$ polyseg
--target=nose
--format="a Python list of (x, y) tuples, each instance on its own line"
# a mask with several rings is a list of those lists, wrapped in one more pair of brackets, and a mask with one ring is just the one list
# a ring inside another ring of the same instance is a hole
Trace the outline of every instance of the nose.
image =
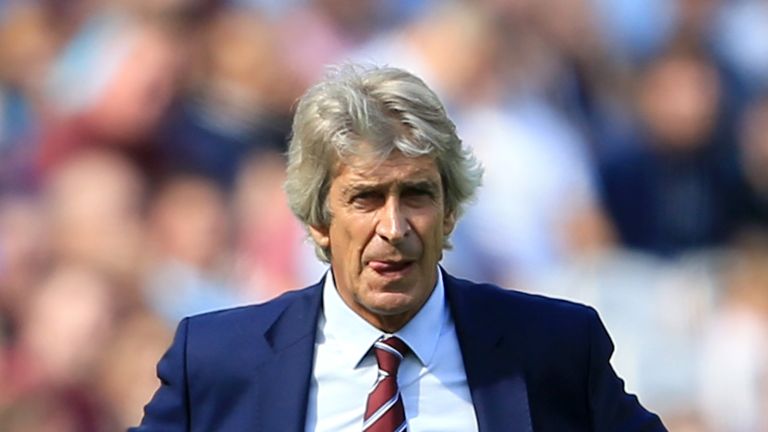
[(399, 242), (407, 236), (411, 230), (410, 224), (400, 205), (399, 200), (395, 197), (389, 197), (381, 210), (381, 216), (377, 224), (376, 233), (380, 237), (390, 243), (395, 244)]

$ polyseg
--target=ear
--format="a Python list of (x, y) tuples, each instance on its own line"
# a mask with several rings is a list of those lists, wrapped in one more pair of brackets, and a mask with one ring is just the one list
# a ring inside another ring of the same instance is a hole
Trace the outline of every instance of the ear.
[(453, 229), (455, 228), (456, 222), (456, 212), (452, 212), (444, 215), (443, 228), (443, 232), (445, 236), (447, 236), (452, 233)]
[(329, 228), (313, 225), (309, 225), (309, 232), (316, 244), (323, 249), (328, 249), (330, 245)]

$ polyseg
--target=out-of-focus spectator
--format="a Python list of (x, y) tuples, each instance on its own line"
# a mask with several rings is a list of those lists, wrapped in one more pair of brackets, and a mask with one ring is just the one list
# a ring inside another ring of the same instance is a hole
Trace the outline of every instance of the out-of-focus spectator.
[(92, 18), (58, 58), (49, 78), (49, 94), (55, 114), (41, 136), (40, 163), (44, 170), (50, 169), (81, 149), (100, 146), (117, 149), (134, 158), (146, 169), (155, 168), (158, 164), (153, 135), (170, 106), (178, 85), (178, 74), (182, 63), (179, 37), (169, 28), (152, 22), (142, 21), (117, 12), (100, 14)]
[(103, 348), (114, 329), (114, 288), (107, 279), (87, 267), (73, 266), (58, 266), (33, 293), (28, 303), (18, 337), (8, 353), (0, 371), (3, 383), (0, 394), (0, 426), (5, 430), (65, 430), (96, 431), (110, 429), (111, 415), (94, 395), (92, 377)]
[[(105, 272), (128, 286), (134, 285), (143, 265), (143, 217), (145, 193), (145, 182), (137, 168), (119, 154), (95, 149), (74, 155), (50, 174), (45, 189), (45, 215), (49, 229), (48, 239), (53, 257), (57, 262), (77, 263)], [(126, 302), (136, 301), (126, 292)]]
[(33, 294), (27, 306), (25, 322), (20, 331), (15, 350), (28, 361), (15, 364), (23, 369), (13, 379), (24, 378), (24, 368), (31, 374), (34, 382), (34, 376), (57, 384), (69, 384), (83, 382), (87, 380), (100, 354), (102, 345), (111, 336), (115, 306), (114, 287), (104, 278), (86, 267), (62, 266), (56, 268)]
[(318, 279), (325, 269), (314, 256), (313, 249), (303, 229), (290, 211), (282, 185), (285, 179), (285, 161), (281, 154), (263, 153), (248, 160), (240, 175), (234, 199), (235, 211), (235, 225), (239, 234), (235, 244), (236, 262), (235, 274), (242, 293), (251, 301), (265, 301), (296, 287), (306, 285)]
[(202, 45), (198, 58), (198, 68), (190, 83), (187, 92), (175, 106), (161, 133), (159, 147), (165, 164), (164, 170), (180, 170), (199, 173), (217, 182), (226, 189), (232, 189), (243, 160), (260, 151), (284, 151), (290, 122), (288, 112), (293, 101), (296, 83), (285, 70), (283, 55), (279, 50), (273, 25), (257, 14), (225, 9), (208, 22), (200, 39)]
[(672, 50), (650, 63), (638, 79), (637, 90), (638, 127), (628, 139), (634, 141), (634, 145), (617, 154), (610, 155), (600, 162), (599, 179), (603, 202), (624, 244), (633, 248), (659, 254), (675, 254), (693, 248), (716, 246), (727, 240), (731, 224), (729, 217), (734, 177), (732, 169), (735, 149), (728, 137), (721, 135), (718, 126), (721, 91), (716, 68), (709, 58), (694, 49), (682, 48)]
[(716, 132), (719, 104), (722, 94), (715, 65), (705, 52), (682, 41), (680, 46), (671, 46), (670, 51), (652, 61), (640, 74), (637, 85), (637, 107), (642, 127), (646, 128), (650, 140), (649, 145), (659, 152), (676, 153), (693, 153), (703, 147), (711, 145), (712, 135)]
[(176, 174), (163, 181), (149, 207), (149, 240), (153, 256), (147, 273), (144, 294), (152, 309), (172, 325), (185, 316), (236, 305), (242, 302), (234, 294), (230, 275), (231, 267), (228, 263), (227, 249), (230, 239), (227, 206), (224, 193), (216, 184), (206, 178), (194, 175)]

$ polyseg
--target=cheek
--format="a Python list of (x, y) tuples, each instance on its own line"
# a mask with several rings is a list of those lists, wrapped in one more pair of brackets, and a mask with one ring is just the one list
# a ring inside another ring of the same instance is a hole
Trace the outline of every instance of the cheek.
[(433, 235), (430, 241), (429, 247), (435, 255), (440, 256), (442, 253), (444, 241), (443, 229), (438, 228), (433, 231)]
[(418, 225), (413, 228), (419, 233), (419, 238), (426, 253), (434, 252), (435, 254), (439, 254), (442, 249), (444, 232), (442, 219), (433, 217), (425, 217), (421, 220), (413, 222)]
[[(336, 224), (336, 229), (331, 231), (331, 247), (339, 251), (349, 259), (353, 258), (360, 255), (371, 240), (372, 235), (375, 231), (372, 224), (366, 219), (355, 218), (350, 220), (339, 221), (340, 223)], [(345, 263), (349, 266), (350, 262)]]

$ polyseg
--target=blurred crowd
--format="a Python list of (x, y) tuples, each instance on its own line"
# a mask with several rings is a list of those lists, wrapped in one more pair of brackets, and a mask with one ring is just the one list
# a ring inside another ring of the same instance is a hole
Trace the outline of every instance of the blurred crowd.
[(158, 383), (153, 370), (181, 317), (208, 310), (261, 301), (316, 281), (324, 271), (302, 229), (288, 210), (282, 189), (285, 150), (294, 100), (332, 64), (349, 61), (400, 66), (422, 77), (443, 98), (465, 144), (475, 150), (487, 171), (479, 197), (459, 224), (443, 264), (456, 275), (588, 303), (598, 309), (617, 344), (614, 365), (632, 390), (675, 431), (768, 432), (768, 1), (757, 0), (0, 0), (0, 431), (113, 431), (136, 423)]

